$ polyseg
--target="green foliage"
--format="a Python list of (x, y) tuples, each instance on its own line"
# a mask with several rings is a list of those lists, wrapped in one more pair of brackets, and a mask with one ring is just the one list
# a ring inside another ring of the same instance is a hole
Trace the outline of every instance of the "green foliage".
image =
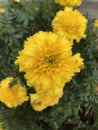
[(33, 0), (25, 1), (27, 0), (22, 0), (20, 4), (17, 3), (12, 0), (9, 0), (7, 4), (6, 5), (6, 12), (0, 14), (0, 64), (0, 74), (1, 72), (0, 80), (5, 77), (9, 75), (15, 75), (15, 71), (16, 69), (14, 64), (13, 64), (18, 52), (23, 46), (24, 41), (28, 36), (32, 35), (37, 32), (37, 31), (42, 30), (46, 31), (51, 30), (51, 21), (57, 11), (60, 7), (54, 4), (55, 3), (51, 0), (45, 1), (47, 0), (41, 1)]
[[(37, 112), (33, 110), (29, 103), (25, 103), (21, 106), (14, 109), (9, 109), (1, 103), (0, 106), (0, 120), (3, 124), (4, 130), (8, 129), (9, 130), (97, 130), (98, 128), (98, 97), (95, 91), (95, 86), (98, 81), (98, 73), (96, 60), (98, 51), (95, 47), (98, 45), (97, 41), (97, 37), (94, 32), (93, 24), (94, 20), (88, 18), (87, 36), (86, 39), (82, 39), (78, 44), (74, 42), (73, 53), (80, 52), (82, 57), (84, 58), (85, 67), (80, 73), (75, 75), (71, 82), (65, 85), (64, 94), (60, 100), (58, 104), (53, 107), (49, 107), (41, 112)], [(35, 33), (40, 30), (48, 31), (52, 30), (51, 26), (51, 22), (57, 11), (62, 8), (54, 3), (53, 0), (21, 0), (21, 3), (14, 2), (13, 0), (9, 0), (5, 8), (7, 12), (0, 14), (0, 80), (8, 76), (19, 77), (23, 80), (23, 73), (18, 73), (18, 68), (14, 64), (17, 55), (19, 50), (23, 49), (24, 40), (29, 36)], [(27, 91), (33, 91), (32, 89)], [(12, 82), (11, 84), (11, 85), (15, 82)]]

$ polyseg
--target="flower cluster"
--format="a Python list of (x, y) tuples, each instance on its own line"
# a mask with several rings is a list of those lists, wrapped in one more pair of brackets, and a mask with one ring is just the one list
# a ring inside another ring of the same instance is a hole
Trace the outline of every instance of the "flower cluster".
[[(63, 90), (66, 83), (70, 82), (71, 80), (75, 75), (77, 73), (81, 71), (81, 66), (84, 66), (83, 59), (80, 54), (80, 53), (73, 54), (72, 48), (73, 49), (74, 40), (78, 41), (79, 43), (80, 39), (87, 37), (85, 33), (87, 24), (87, 19), (77, 10), (75, 10), (70, 7), (65, 7), (65, 9), (57, 12), (57, 13), (52, 22), (53, 31), (50, 32), (40, 31), (29, 37), (27, 39), (24, 43), (24, 48), (20, 51), (18, 56), (15, 61), (15, 64), (19, 66), (19, 70), (20, 72), (24, 72), (24, 78), (26, 82), (26, 86), (22, 86), (20, 81), (19, 80), (14, 84), (10, 87), (10, 83), (15, 79), (11, 77), (8, 77), (1, 81), (0, 86), (0, 101), (10, 108), (16, 107), (24, 102), (29, 100), (30, 98), (30, 103), (33, 108), (37, 111), (41, 111), (50, 106), (53, 106), (58, 103), (63, 94)], [(60, 0), (55, 0), (55, 2), (62, 4), (60, 5), (69, 6), (78, 6), (81, 4), (81, 0), (74, 0), (73, 2), (68, 0), (63, 1), (65, 0), (58, 1)], [(30, 87), (34, 88), (35, 92), (36, 93), (30, 93), (26, 90)], [(20, 2), (19, 0), (15, 0), (13, 1)]]

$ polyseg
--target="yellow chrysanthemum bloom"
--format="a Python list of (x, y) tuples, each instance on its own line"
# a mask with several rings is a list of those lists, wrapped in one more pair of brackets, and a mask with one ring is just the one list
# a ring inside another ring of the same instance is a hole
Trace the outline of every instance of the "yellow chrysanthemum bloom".
[(39, 91), (35, 94), (30, 94), (30, 102), (32, 106), (34, 109), (34, 110), (38, 111), (42, 111), (43, 110), (49, 106), (53, 106), (58, 103), (59, 98), (61, 97), (63, 93), (63, 89), (62, 88), (59, 92), (59, 94), (55, 94), (52, 89), (48, 89), (50, 90), (45, 90)]
[(26, 88), (20, 84), (20, 81), (17, 81), (17, 82), (14, 86), (10, 87), (9, 84), (10, 86), (10, 82), (12, 82), (13, 78), (11, 77), (7, 77), (7, 78), (1, 81), (0, 86), (0, 101), (6, 105), (6, 106), (10, 108), (17, 107), (17, 106), (22, 104), (24, 102), (28, 100), (30, 99), (28, 98)]
[(24, 45), (24, 49), (19, 52), (19, 55), (16, 60), (15, 63), (19, 65), (19, 71), (25, 72), (25, 77), (27, 80), (27, 85), (30, 86), (34, 86), (34, 87), (36, 91), (49, 89), (55, 87), (55, 89), (57, 88), (56, 86), (63, 88), (65, 83), (70, 81), (75, 74), (76, 72), (80, 72), (80, 68), (79, 68), (83, 63), (83, 59), (81, 58), (79, 53), (72, 55), (72, 45), (73, 45), (72, 41), (69, 40), (64, 37), (51, 32), (43, 32), (41, 31), (28, 38)]
[(20, 3), (20, 0), (14, 0), (15, 2)]
[(47, 90), (48, 89), (41, 90), (36, 92), (38, 93), (34, 94), (30, 94), (30, 100), (31, 106), (35, 109), (33, 110), (40, 111), (41, 111), (50, 106), (53, 106), (58, 103), (60, 98), (62, 97), (63, 93), (63, 87), (60, 88), (60, 87), (56, 85), (52, 87)]
[(97, 28), (98, 28), (98, 20), (97, 18), (94, 22), (94, 27)]
[(5, 9), (1, 7), (0, 8), (0, 13), (4, 13), (5, 11)]
[(0, 122), (0, 130), (4, 130), (2, 124), (2, 122)]
[(82, 2), (82, 0), (55, 0), (55, 2), (63, 6), (80, 6)]
[(65, 35), (68, 39), (73, 40), (77, 40), (75, 41), (79, 42), (81, 38), (85, 38), (86, 37), (85, 30), (86, 32), (87, 23), (87, 19), (77, 10), (73, 10), (72, 8), (66, 7), (64, 10), (63, 12), (63, 10), (58, 12), (57, 13), (52, 22), (53, 31), (56, 33), (58, 33), (60, 35)]

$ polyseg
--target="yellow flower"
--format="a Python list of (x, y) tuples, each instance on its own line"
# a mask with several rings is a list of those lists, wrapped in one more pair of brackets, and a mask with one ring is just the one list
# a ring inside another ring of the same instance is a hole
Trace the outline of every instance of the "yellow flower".
[(1, 7), (0, 8), (0, 13), (4, 13), (5, 11), (5, 9)]
[(94, 23), (94, 27), (97, 28), (98, 28), (98, 19), (96, 19)]
[(66, 7), (64, 11), (63, 10), (58, 12), (57, 13), (52, 22), (53, 31), (59, 34), (60, 35), (65, 35), (68, 39), (73, 40), (77, 40), (75, 41), (79, 42), (81, 38), (85, 38), (86, 37), (85, 33), (87, 25), (87, 19), (77, 10), (73, 10), (72, 8)]
[(63, 6), (80, 6), (80, 5), (82, 2), (82, 0), (55, 0), (55, 2)]
[(59, 98), (61, 97), (63, 92), (61, 91), (63, 91), (62, 88), (59, 92), (59, 94), (54, 94), (54, 92), (50, 90), (53, 90), (51, 89), (47, 90), (38, 91), (36, 94), (30, 94), (30, 100), (31, 106), (35, 109), (33, 110), (40, 111), (41, 111), (50, 106), (53, 106), (58, 103)]
[[(74, 55), (72, 55), (72, 45), (73, 45), (72, 41), (69, 40), (64, 37), (51, 32), (43, 32), (41, 31), (28, 38), (24, 45), (24, 49), (19, 52), (19, 55), (16, 60), (15, 63), (19, 65), (19, 71), (25, 72), (25, 77), (27, 81), (27, 85), (30, 86), (34, 86), (35, 90), (37, 91), (44, 90), (52, 88), (54, 88), (54, 86), (59, 86), (57, 87), (63, 88), (65, 83), (70, 81), (75, 74), (76, 72), (80, 72), (80, 67), (83, 63), (83, 59), (81, 58), (79, 53)], [(55, 88), (56, 90), (56, 87)]]
[(10, 87), (9, 85), (11, 81), (12, 83), (13, 79), (12, 77), (7, 77), (7, 78), (1, 81), (0, 86), (0, 101), (4, 103), (7, 107), (11, 108), (16, 107), (19, 105), (21, 105), (21, 104), (29, 99), (27, 95), (25, 94), (27, 94), (26, 89), (23, 85), (22, 87), (19, 81), (17, 81), (17, 82), (14, 86)]
[(20, 0), (14, 0), (15, 2), (20, 3)]

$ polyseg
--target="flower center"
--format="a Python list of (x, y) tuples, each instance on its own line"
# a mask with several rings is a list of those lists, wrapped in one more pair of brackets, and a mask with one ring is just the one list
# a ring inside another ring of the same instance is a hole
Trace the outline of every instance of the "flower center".
[(48, 66), (54, 67), (55, 64), (56, 66), (56, 58), (53, 56), (48, 57), (46, 60), (46, 64), (47, 62)]
[(41, 72), (39, 73), (44, 74), (52, 75), (52, 73), (56, 73), (59, 69), (58, 68), (60, 67), (61, 61), (60, 63), (61, 59), (61, 53), (59, 49), (57, 50), (54, 49), (56, 48), (51, 48), (51, 50), (49, 49), (44, 50), (44, 54), (42, 51), (42, 56), (41, 54), (39, 58), (38, 56), (37, 64), (38, 65), (34, 67), (39, 71), (37, 72)]

